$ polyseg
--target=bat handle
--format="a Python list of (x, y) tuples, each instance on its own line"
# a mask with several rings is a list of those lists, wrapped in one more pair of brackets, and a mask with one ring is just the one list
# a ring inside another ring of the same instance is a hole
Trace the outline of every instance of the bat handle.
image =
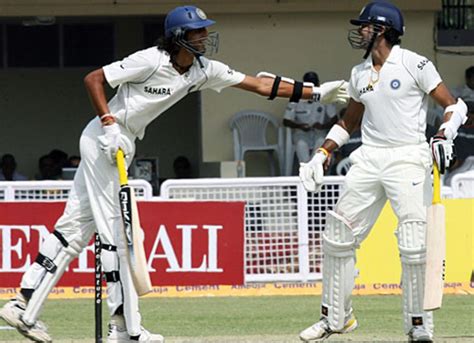
[(128, 180), (127, 171), (125, 163), (125, 159), (123, 151), (119, 148), (116, 154), (117, 169), (118, 167), (120, 185), (122, 186), (128, 184)]
[(438, 167), (436, 163), (436, 161), (433, 165), (433, 199), (432, 204), (437, 204), (441, 203), (441, 194), (440, 175)]

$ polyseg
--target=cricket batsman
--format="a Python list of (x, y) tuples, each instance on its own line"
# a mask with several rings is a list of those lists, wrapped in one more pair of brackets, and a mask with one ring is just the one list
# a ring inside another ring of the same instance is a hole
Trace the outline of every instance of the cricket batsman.
[[(125, 245), (119, 233), (123, 230), (118, 196), (119, 182), (115, 161), (116, 152), (121, 147), (130, 162), (135, 154), (135, 139), (143, 139), (147, 125), (189, 93), (209, 89), (219, 92), (224, 88), (232, 86), (271, 98), (280, 97), (292, 98), (294, 102), (300, 99), (315, 99), (325, 103), (337, 101), (347, 102), (346, 81), (325, 82), (320, 87), (267, 73), (261, 73), (256, 77), (248, 76), (233, 70), (223, 63), (204, 57), (218, 48), (218, 34), (208, 32), (208, 27), (215, 23), (200, 9), (194, 6), (180, 6), (167, 13), (164, 25), (164, 35), (156, 46), (135, 53), (123, 59), (91, 72), (84, 79), (96, 115), (85, 128), (80, 139), (81, 162), (75, 176), (74, 183), (63, 215), (56, 223), (54, 232), (45, 240), (35, 261), (22, 278), (20, 292), (0, 310), (0, 317), (26, 337), (39, 342), (51, 341), (45, 325), (38, 320), (39, 313), (49, 293), (60, 278), (69, 264), (86, 246), (95, 230), (99, 232), (102, 245), (102, 262), (108, 286), (107, 302), (111, 316), (107, 342), (164, 342), (162, 335), (151, 333), (142, 327), (137, 295), (130, 274)], [(115, 96), (108, 102), (104, 91), (106, 85), (117, 89)]]
[[(324, 170), (333, 151), (347, 142), (351, 134), (362, 118), (362, 146), (349, 156), (353, 164), (346, 177), (344, 191), (336, 205), (335, 211), (328, 211), (323, 239), (323, 290), (320, 320), (300, 333), (300, 339), (306, 342), (322, 341), (335, 333), (341, 334), (353, 331), (359, 325), (352, 310), (351, 295), (356, 275), (355, 264), (355, 251), (370, 232), (385, 203), (388, 199), (399, 221), (396, 232), (402, 267), (402, 281), (404, 330), (410, 341), (432, 341), (434, 328), (432, 313), (423, 311), (425, 261), (426, 211), (431, 202), (431, 180), (430, 175), (433, 159), (443, 174), (453, 160), (453, 140), (456, 136), (458, 128), (467, 120), (467, 107), (462, 100), (453, 98), (430, 60), (411, 51), (400, 47), (400, 38), (404, 33), (404, 20), (401, 11), (388, 1), (372, 1), (363, 8), (358, 18), (349, 21), (358, 28), (350, 30), (348, 38), (352, 48), (364, 50), (364, 61), (352, 69), (348, 90), (350, 99), (345, 115), (329, 132), (323, 145), (317, 149), (311, 161), (300, 165), (300, 177), (307, 191), (317, 192), (322, 188)], [(431, 142), (431, 154), (425, 136), (428, 95), (444, 108), (444, 122)]]

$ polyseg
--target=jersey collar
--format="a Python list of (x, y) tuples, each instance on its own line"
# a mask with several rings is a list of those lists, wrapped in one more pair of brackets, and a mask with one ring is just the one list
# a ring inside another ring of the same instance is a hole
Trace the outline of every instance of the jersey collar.
[(399, 45), (394, 45), (392, 48), (390, 53), (386, 61), (386, 62), (395, 64), (399, 62), (401, 58), (401, 49)]
[[(394, 45), (391, 50), (389, 55), (386, 61), (384, 62), (395, 64), (399, 63), (402, 53), (401, 54), (401, 49), (399, 45)], [(372, 65), (372, 54), (370, 54), (363, 63), (364, 69), (370, 69)]]

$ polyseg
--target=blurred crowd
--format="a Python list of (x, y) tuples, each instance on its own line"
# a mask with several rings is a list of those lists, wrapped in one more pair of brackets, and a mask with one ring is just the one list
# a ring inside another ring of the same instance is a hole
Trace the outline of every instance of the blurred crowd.
[(64, 151), (57, 149), (53, 149), (47, 154), (40, 157), (38, 161), (38, 169), (33, 178), (29, 178), (17, 170), (17, 162), (13, 154), (7, 153), (2, 156), (0, 162), (0, 181), (14, 181), (37, 180), (60, 180), (71, 179), (73, 174), (68, 174), (68, 169), (74, 171), (78, 166), (80, 162), (80, 157), (75, 155), (70, 156)]

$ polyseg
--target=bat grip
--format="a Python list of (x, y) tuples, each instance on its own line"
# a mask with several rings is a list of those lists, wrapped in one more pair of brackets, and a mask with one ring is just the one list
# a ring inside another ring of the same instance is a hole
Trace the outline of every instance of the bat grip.
[(116, 159), (119, 176), (119, 181), (121, 186), (129, 184), (128, 183), (128, 179), (126, 167), (125, 163), (125, 159), (123, 151), (119, 148), (116, 154)]
[(437, 204), (441, 203), (441, 194), (440, 175), (439, 170), (437, 165), (436, 162), (433, 165), (433, 197), (432, 204)]

